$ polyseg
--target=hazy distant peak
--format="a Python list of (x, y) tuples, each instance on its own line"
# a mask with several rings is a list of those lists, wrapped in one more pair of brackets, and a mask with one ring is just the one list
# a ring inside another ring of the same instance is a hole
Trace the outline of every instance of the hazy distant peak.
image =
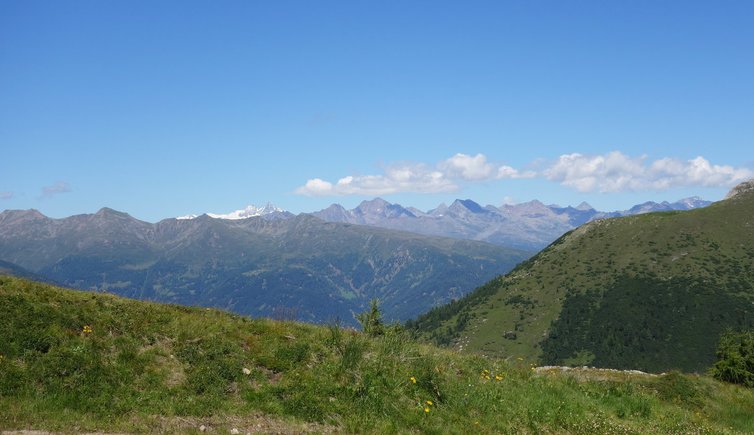
[(391, 205), (392, 204), (379, 197), (371, 200), (365, 200), (360, 203), (356, 210), (360, 210), (374, 212), (378, 212)]
[(375, 199), (362, 201), (361, 205), (362, 204), (366, 204), (376, 206), (384, 206), (391, 205), (391, 203), (387, 201), (380, 197), (376, 197)]
[(484, 213), (489, 210), (486, 210), (477, 203), (470, 199), (463, 200), (459, 199), (456, 199), (449, 208), (449, 210), (458, 211), (469, 211), (473, 213)]
[(39, 211), (35, 209), (29, 209), (27, 210), (6, 210), (0, 213), (0, 221), (4, 222), (19, 221), (29, 221), (46, 220), (50, 219)]
[(342, 205), (335, 203), (333, 203), (325, 209), (323, 210), (330, 211), (341, 211), (345, 212), (346, 210)]
[(434, 217), (441, 217), (447, 213), (449, 207), (444, 203), (441, 203), (434, 209), (428, 211), (427, 214)]
[(130, 218), (131, 216), (127, 213), (118, 211), (108, 207), (104, 207), (99, 210), (92, 216), (100, 218), (111, 217), (125, 217)]
[(413, 207), (408, 207), (405, 209), (412, 213), (416, 216), (422, 216), (427, 215), (427, 212), (425, 212), (417, 208)]
[(691, 197), (685, 198), (678, 201), (674, 204), (685, 206), (685, 208), (690, 209), (704, 207), (710, 204), (710, 201), (703, 200), (703, 199), (697, 196), (693, 196)]
[(581, 202), (577, 207), (575, 207), (576, 210), (585, 211), (594, 210), (594, 209), (591, 205), (584, 201), (585, 202)]
[(37, 209), (29, 209), (27, 210), (4, 210), (0, 215), (14, 216), (21, 217), (21, 216), (25, 217), (44, 218), (48, 218)]
[(526, 205), (542, 207), (546, 207), (545, 204), (540, 201), (536, 199), (530, 201), (519, 204), (522, 205)]

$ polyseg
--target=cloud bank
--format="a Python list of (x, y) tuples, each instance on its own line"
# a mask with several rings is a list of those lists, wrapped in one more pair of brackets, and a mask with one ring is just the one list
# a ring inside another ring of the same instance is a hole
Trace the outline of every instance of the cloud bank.
[(390, 165), (379, 175), (348, 175), (334, 183), (318, 178), (310, 179), (302, 186), (296, 189), (296, 193), (309, 196), (368, 195), (374, 196), (395, 193), (433, 193), (455, 191), (463, 184), (494, 180), (536, 178), (545, 179), (582, 192), (617, 192), (655, 190), (694, 186), (707, 187), (729, 187), (754, 176), (754, 172), (746, 168), (736, 168), (726, 165), (714, 165), (702, 156), (689, 160), (667, 158), (651, 161), (645, 156), (632, 157), (616, 151), (601, 155), (586, 155), (575, 153), (562, 155), (538, 171), (517, 169), (507, 165), (491, 163), (483, 153), (473, 156), (459, 153), (432, 166), (420, 163), (402, 163)]
[(407, 192), (414, 193), (431, 193), (448, 192), (458, 190), (461, 182), (476, 182), (507, 178), (528, 178), (536, 175), (531, 171), (522, 172), (508, 166), (491, 164), (483, 154), (472, 156), (459, 153), (432, 166), (421, 163), (398, 163), (387, 166), (382, 175), (351, 175), (341, 178), (334, 183), (318, 178), (310, 179), (302, 186), (296, 189), (296, 193), (309, 196), (360, 195), (382, 195)]
[(701, 156), (686, 161), (673, 158), (664, 158), (649, 162), (646, 156), (631, 157), (615, 151), (604, 155), (589, 156), (576, 153), (560, 156), (555, 163), (543, 171), (542, 175), (547, 179), (582, 192), (616, 192), (654, 190), (663, 190), (671, 188), (696, 186), (705, 187), (728, 187), (753, 177), (754, 172), (745, 168), (736, 168), (725, 165), (714, 165)]

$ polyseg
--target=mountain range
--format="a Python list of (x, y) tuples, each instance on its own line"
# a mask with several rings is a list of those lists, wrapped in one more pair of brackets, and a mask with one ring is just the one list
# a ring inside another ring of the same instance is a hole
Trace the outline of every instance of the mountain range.
[(499, 356), (535, 359), (546, 365), (579, 365), (659, 371), (678, 369), (686, 371), (703, 371), (714, 361), (717, 342), (725, 329), (746, 330), (754, 329), (754, 180), (738, 186), (723, 200), (697, 210), (650, 213), (592, 221), (566, 234), (505, 276), (496, 278), (460, 300), (435, 309), (408, 324), (420, 335), (438, 343)]
[(379, 198), (363, 202), (356, 208), (348, 210), (337, 204), (312, 214), (326, 221), (343, 222), (409, 231), (424, 234), (484, 241), (498, 245), (528, 250), (540, 250), (566, 232), (592, 220), (661, 211), (694, 209), (708, 206), (711, 202), (693, 196), (673, 203), (646, 202), (623, 211), (605, 212), (598, 211), (585, 202), (576, 207), (561, 207), (557, 205), (546, 205), (536, 200), (519, 204), (496, 207), (491, 205), (483, 206), (469, 199), (455, 201), (449, 206), (442, 204), (435, 209), (423, 212), (415, 208), (406, 208), (397, 204), (392, 204)]
[(0, 258), (8, 271), (23, 270), (70, 287), (107, 292), (134, 298), (223, 308), (242, 314), (292, 318), (321, 323), (338, 317), (347, 324), (355, 324), (353, 314), (364, 310), (372, 298), (380, 298), (387, 320), (407, 320), (436, 305), (462, 296), (488, 280), (511, 269), (532, 253), (479, 242), (441, 238), (365, 226), (326, 222), (310, 215), (289, 216), (276, 209), (264, 215), (242, 219), (212, 218), (206, 215), (190, 219), (167, 219), (154, 224), (138, 220), (123, 212), (105, 208), (95, 213), (54, 220), (34, 210), (0, 212)]
[[(483, 241), (501, 246), (533, 251), (540, 250), (566, 232), (592, 220), (662, 211), (697, 209), (707, 206), (712, 203), (694, 196), (671, 203), (664, 201), (660, 203), (650, 201), (636, 205), (627, 210), (607, 212), (599, 211), (583, 201), (578, 207), (551, 205), (546, 205), (536, 200), (518, 204), (507, 204), (497, 207), (492, 205), (482, 206), (470, 199), (456, 200), (449, 206), (441, 204), (434, 209), (425, 212), (413, 207), (406, 207), (388, 202), (380, 198), (362, 202), (359, 206), (349, 210), (338, 204), (333, 204), (327, 208), (310, 214), (326, 221), (365, 225), (411, 232), (434, 236)], [(206, 213), (211, 217), (223, 219), (242, 219), (248, 217), (261, 216), (267, 219), (286, 219), (295, 215), (268, 203), (264, 208), (251, 205), (243, 209), (224, 214)], [(177, 219), (192, 219), (199, 215), (188, 215)]]

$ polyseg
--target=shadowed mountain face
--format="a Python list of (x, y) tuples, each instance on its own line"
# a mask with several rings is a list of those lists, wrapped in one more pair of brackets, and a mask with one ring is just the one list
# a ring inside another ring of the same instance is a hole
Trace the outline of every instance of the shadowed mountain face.
[(0, 275), (7, 275), (34, 280), (36, 281), (47, 282), (51, 283), (51, 281), (39, 275), (33, 273), (19, 266), (9, 262), (0, 260)]
[(220, 307), (246, 314), (291, 317), (318, 322), (336, 318), (353, 324), (352, 313), (364, 310), (370, 298), (379, 298), (388, 319), (408, 319), (436, 305), (462, 296), (480, 284), (510, 269), (530, 254), (484, 243), (423, 236), (384, 229), (325, 222), (309, 215), (279, 219), (254, 218), (233, 220), (211, 218), (205, 215), (190, 219), (169, 219), (153, 224), (136, 220), (127, 214), (105, 208), (94, 214), (72, 216), (64, 219), (51, 219), (34, 210), (0, 212), (0, 259), (4, 260), (65, 285), (83, 289), (103, 290), (130, 297), (186, 304)]
[(542, 364), (588, 365), (656, 371), (675, 369), (702, 371), (711, 365), (720, 334), (727, 328), (754, 330), (754, 181), (737, 186), (726, 199), (699, 210), (650, 213), (590, 222), (568, 233), (507, 275), (485, 284), (461, 300), (433, 310), (409, 324), (434, 342), (506, 357), (524, 356), (538, 358)]
[(707, 207), (711, 202), (694, 197), (671, 203), (647, 202), (633, 207), (629, 210), (612, 212), (599, 212), (585, 202), (575, 208), (546, 205), (536, 200), (525, 203), (496, 207), (489, 205), (484, 207), (471, 200), (456, 200), (449, 207), (443, 204), (427, 212), (390, 203), (380, 198), (362, 202), (356, 209), (348, 210), (337, 204), (312, 214), (326, 221), (367, 225), (413, 232), (421, 234), (484, 241), (502, 246), (531, 250), (540, 250), (566, 232), (592, 220), (660, 211), (685, 210)]

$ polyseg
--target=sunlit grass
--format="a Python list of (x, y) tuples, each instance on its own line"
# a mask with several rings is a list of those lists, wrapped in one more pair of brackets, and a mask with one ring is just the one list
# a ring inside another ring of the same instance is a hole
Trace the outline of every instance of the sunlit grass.
[(709, 378), (675, 373), (660, 377), (629, 375), (610, 377), (533, 370), (526, 360), (505, 361), (472, 354), (463, 354), (415, 343), (395, 329), (378, 339), (332, 325), (326, 327), (241, 317), (213, 310), (136, 302), (107, 295), (63, 290), (13, 278), (0, 278), (0, 428), (76, 431), (196, 431), (201, 423), (226, 432), (233, 427), (253, 431), (260, 423), (270, 431), (329, 431), (388, 433), (422, 432), (435, 433), (754, 433), (754, 395), (751, 390), (717, 382)]

